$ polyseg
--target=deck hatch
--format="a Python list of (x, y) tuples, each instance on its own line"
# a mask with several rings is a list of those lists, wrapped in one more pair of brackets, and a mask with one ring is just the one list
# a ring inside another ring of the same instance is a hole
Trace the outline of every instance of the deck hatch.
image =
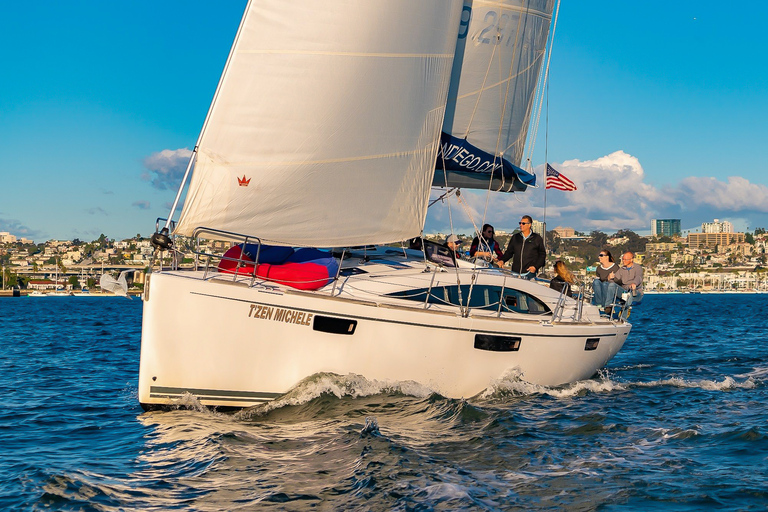
[(349, 319), (315, 315), (313, 319), (313, 330), (329, 333), (348, 335), (353, 335), (358, 321)]
[(600, 339), (601, 338), (587, 338), (585, 345), (585, 351), (587, 351), (596, 350), (598, 346)]
[(518, 351), (520, 347), (521, 341), (521, 337), (515, 337), (484, 334), (476, 334), (475, 337), (474, 348), (482, 350), (503, 352)]

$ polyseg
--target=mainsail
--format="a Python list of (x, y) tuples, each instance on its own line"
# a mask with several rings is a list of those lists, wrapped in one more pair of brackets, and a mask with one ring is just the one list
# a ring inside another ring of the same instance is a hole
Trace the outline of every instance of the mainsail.
[(441, 142), (433, 185), (440, 186), (489, 189), (508, 192), (525, 190), (528, 185), (535, 185), (535, 176), (520, 168), (534, 97), (546, 46), (554, 0), (465, 0), (459, 34)]
[(419, 235), (423, 227), (445, 108), (462, 6), (461, 0), (396, 0), (385, 2), (268, 0), (249, 2), (196, 149), (194, 171), (175, 233), (189, 236), (198, 227), (252, 235), (286, 245), (339, 246), (398, 241)]

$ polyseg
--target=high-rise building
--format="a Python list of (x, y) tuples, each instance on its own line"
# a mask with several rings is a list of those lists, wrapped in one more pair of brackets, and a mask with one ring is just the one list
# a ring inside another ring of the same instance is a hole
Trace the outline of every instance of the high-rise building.
[(727, 221), (720, 222), (719, 219), (714, 219), (714, 222), (708, 222), (702, 223), (702, 233), (733, 233), (734, 231), (733, 224)]
[(681, 232), (681, 219), (651, 219), (651, 236), (680, 236)]
[(537, 233), (543, 237), (544, 237), (546, 231), (546, 227), (545, 223), (541, 221), (533, 220), (531, 228), (533, 232)]

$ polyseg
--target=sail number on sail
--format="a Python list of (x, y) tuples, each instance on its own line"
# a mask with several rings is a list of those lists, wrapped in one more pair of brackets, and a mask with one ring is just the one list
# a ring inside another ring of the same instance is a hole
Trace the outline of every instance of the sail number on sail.
[(518, 20), (507, 13), (500, 14), (495, 11), (486, 11), (484, 18), (484, 25), (476, 39), (477, 43), (509, 46), (514, 39), (513, 36), (517, 32), (518, 26)]
[(314, 314), (295, 310), (251, 304), (248, 317), (259, 319), (263, 319), (308, 326), (310, 325)]

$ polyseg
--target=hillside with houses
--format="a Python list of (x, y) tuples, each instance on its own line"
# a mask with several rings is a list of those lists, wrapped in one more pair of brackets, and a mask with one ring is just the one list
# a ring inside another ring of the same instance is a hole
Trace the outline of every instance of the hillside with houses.
[[(655, 233), (650, 236), (641, 236), (630, 230), (620, 230), (611, 234), (595, 231), (584, 233), (568, 227), (559, 226), (546, 231), (543, 223), (534, 220), (533, 230), (546, 235), (548, 262), (545, 276), (556, 261), (562, 259), (586, 284), (594, 273), (598, 251), (608, 248), (617, 262), (622, 251), (630, 250), (636, 253), (636, 259), (645, 269), (645, 291), (669, 292), (674, 291), (768, 291), (768, 273), (766, 269), (766, 245), (768, 238), (765, 229), (759, 228), (752, 232), (734, 232), (730, 223), (716, 221), (702, 224), (701, 232), (679, 233)], [(40, 243), (0, 231), (0, 260), (3, 289), (40, 290), (97, 290), (100, 276), (105, 273), (117, 274), (125, 270), (134, 270), (127, 279), (134, 291), (141, 292), (145, 274), (151, 265), (172, 265), (169, 253), (164, 253), (162, 260), (153, 262), (153, 249), (148, 238), (140, 236), (122, 240), (113, 240), (102, 234), (98, 239), (88, 242), (80, 240), (50, 240)], [(202, 241), (202, 252), (223, 252), (231, 244), (224, 242)], [(176, 254), (176, 265), (193, 266), (195, 255), (190, 249)], [(515, 231), (496, 229), (496, 237), (503, 249)], [(460, 233), (459, 237), (464, 243), (461, 249), (468, 251), (473, 235)], [(448, 234), (436, 233), (425, 236), (431, 240), (443, 243)], [(181, 243), (180, 248), (190, 245)]]

